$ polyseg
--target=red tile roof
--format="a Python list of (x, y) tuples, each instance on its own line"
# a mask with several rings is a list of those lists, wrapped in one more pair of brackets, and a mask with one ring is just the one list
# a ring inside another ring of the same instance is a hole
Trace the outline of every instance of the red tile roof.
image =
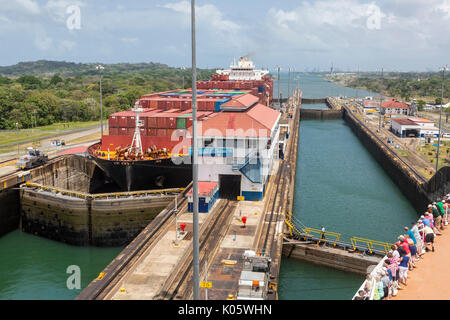
[(391, 120), (401, 125), (418, 125), (415, 122), (408, 119), (393, 119)]
[(401, 102), (396, 99), (392, 99), (392, 100), (382, 103), (382, 107), (384, 108), (397, 109), (409, 109), (410, 107), (405, 103)]
[(245, 94), (237, 97), (233, 97), (229, 102), (222, 104), (221, 108), (226, 109), (247, 109), (252, 106), (256, 104), (259, 100), (259, 98), (250, 94)]
[[(217, 182), (200, 181), (199, 180), (198, 185), (199, 196), (206, 196), (210, 195), (213, 190), (217, 185)], [(187, 196), (191, 196), (193, 195), (193, 191), (192, 186), (186, 194)]]
[(202, 136), (223, 136), (256, 137), (270, 137), (273, 128), (280, 116), (280, 112), (258, 103), (247, 112), (221, 112), (209, 117), (201, 122)]
[(418, 123), (433, 123), (435, 122), (426, 119), (418, 118), (407, 118), (410, 119), (410, 120), (415, 122)]

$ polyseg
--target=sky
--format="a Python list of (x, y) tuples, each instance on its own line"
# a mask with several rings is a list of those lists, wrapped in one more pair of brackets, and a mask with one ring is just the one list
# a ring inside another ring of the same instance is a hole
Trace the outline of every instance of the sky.
[[(257, 66), (274, 70), (277, 65), (284, 70), (292, 68), (298, 71), (329, 70), (331, 66), (342, 71), (376, 71), (382, 68), (386, 71), (438, 71), (440, 67), (450, 63), (450, 0), (379, 0), (375, 1), (353, 0), (226, 0), (196, 0), (197, 66), (203, 68), (227, 68), (234, 58), (249, 54)], [(33, 61), (41, 59), (76, 62), (96, 62), (107, 63), (130, 62), (160, 62), (176, 67), (187, 67), (191, 65), (190, 1), (182, 0), (16, 0), (0, 0), (0, 66), (12, 65), (21, 61)]]

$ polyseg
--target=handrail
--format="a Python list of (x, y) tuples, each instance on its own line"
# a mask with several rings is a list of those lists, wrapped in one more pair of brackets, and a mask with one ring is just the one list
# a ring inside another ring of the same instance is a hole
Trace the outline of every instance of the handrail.
[(184, 188), (161, 189), (151, 190), (136, 191), (126, 192), (108, 193), (100, 194), (92, 194), (88, 193), (71, 191), (69, 190), (52, 187), (30, 182), (26, 182), (25, 186), (34, 188), (38, 188), (47, 191), (56, 192), (65, 195), (87, 199), (89, 198), (94, 199), (108, 198), (113, 197), (113, 198), (122, 197), (138, 196), (150, 194), (158, 194), (177, 193), (182, 192), (186, 189)]
[[(392, 244), (385, 242), (378, 241), (359, 237), (352, 237), (350, 240), (352, 244), (354, 249), (356, 249), (357, 243), (361, 243), (361, 242), (367, 245), (367, 247), (372, 254), (374, 250), (385, 252), (383, 253), (387, 254), (388, 253)], [(380, 246), (384, 249), (382, 250), (375, 249), (375, 246)]]
[(320, 239), (318, 243), (319, 245), (321, 241), (327, 241), (329, 239), (322, 240), (322, 235), (326, 237), (327, 236), (335, 237), (334, 241), (333, 246), (336, 246), (336, 244), (339, 240), (341, 235), (342, 234), (338, 233), (327, 231), (322, 232), (321, 230), (308, 227), (306, 229), (306, 235), (308, 236), (312, 233), (316, 233), (320, 235)]
[[(376, 253), (384, 255), (388, 253), (392, 244), (385, 242), (363, 238), (354, 236), (350, 238), (350, 243), (341, 241), (341, 235), (343, 234), (329, 231), (323, 231), (319, 229), (304, 226), (299, 220), (292, 216), (284, 221), (288, 227), (290, 236), (298, 235), (302, 237), (318, 241), (318, 245), (322, 242), (332, 244), (334, 247), (339, 246), (346, 248), (353, 248), (354, 251), (359, 250), (365, 251), (368, 250), (370, 254)], [(296, 225), (301, 224), (300, 228)], [(323, 234), (325, 238), (322, 237)]]

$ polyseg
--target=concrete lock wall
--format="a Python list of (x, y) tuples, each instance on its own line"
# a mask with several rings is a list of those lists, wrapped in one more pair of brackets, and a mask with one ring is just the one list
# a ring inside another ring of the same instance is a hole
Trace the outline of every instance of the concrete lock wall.
[(18, 228), (20, 219), (19, 192), (18, 190), (11, 189), (7, 189), (0, 191), (0, 236), (5, 234)]
[(84, 246), (88, 245), (101, 246), (120, 246), (128, 243), (162, 210), (173, 200), (173, 196), (146, 196), (138, 199), (134, 198), (122, 199), (97, 199), (88, 197), (80, 198), (58, 194), (46, 191), (31, 189), (21, 189), (21, 207), (22, 231), (74, 245)]
[(353, 254), (345, 252), (344, 250), (331, 248), (324, 249), (316, 245), (300, 244), (284, 244), (282, 253), (284, 257), (302, 260), (317, 264), (326, 266), (348, 272), (351, 272), (365, 275), (369, 266), (376, 265), (381, 258), (382, 257), (369, 256), (363, 256), (359, 254)]
[(95, 163), (81, 156), (71, 155), (62, 158), (58, 161), (51, 162), (41, 167), (34, 169), (33, 172), (31, 182), (63, 189), (82, 192), (92, 192), (91, 184), (93, 180), (103, 182), (102, 179), (93, 179), (94, 174), (98, 169)]
[(430, 183), (421, 184), (414, 175), (405, 168), (402, 165), (395, 154), (382, 145), (373, 134), (363, 127), (361, 123), (344, 107), (343, 117), (356, 135), (362, 142), (373, 156), (388, 174), (416, 209), (417, 211), (421, 212), (425, 211), (427, 204), (429, 204), (432, 198), (432, 194), (428, 190), (432, 190), (432, 187), (426, 187)]
[(300, 109), (300, 116), (302, 120), (322, 120), (341, 119), (342, 117), (342, 110), (332, 110), (312, 109)]
[[(30, 182), (44, 187), (43, 188), (23, 185), (16, 199), (22, 222), (22, 231), (75, 245), (114, 246), (120, 246), (128, 243), (162, 210), (173, 200), (173, 196), (154, 194), (135, 196), (123, 196), (117, 197), (113, 194), (108, 198), (104, 198), (91, 194), (105, 183), (104, 173), (91, 161), (85, 157), (70, 155), (49, 163), (33, 170)], [(68, 193), (63, 195), (67, 191), (78, 193), (78, 195)], [(45, 190), (44, 186), (50, 189)]]

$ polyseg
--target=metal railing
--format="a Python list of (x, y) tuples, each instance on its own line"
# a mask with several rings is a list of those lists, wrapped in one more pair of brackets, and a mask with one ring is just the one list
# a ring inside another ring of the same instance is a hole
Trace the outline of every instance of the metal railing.
[(388, 253), (392, 244), (385, 242), (363, 238), (354, 236), (350, 237), (350, 242), (346, 242), (341, 240), (343, 234), (329, 231), (322, 232), (322, 230), (305, 226), (302, 222), (295, 217), (291, 216), (290, 218), (285, 220), (285, 222), (288, 227), (289, 236), (296, 236), (308, 240), (317, 241), (318, 244), (322, 243), (327, 244), (347, 250), (351, 249), (354, 251), (368, 252), (370, 254), (384, 255)]
[(39, 184), (30, 182), (26, 182), (24, 185), (27, 187), (40, 189), (46, 191), (79, 198), (86, 199), (98, 199), (107, 198), (105, 199), (115, 198), (137, 196), (141, 196), (159, 194), (163, 195), (168, 194), (175, 193), (179, 193), (185, 190), (185, 188), (158, 189), (154, 190), (133, 191), (129, 192), (103, 193), (105, 194), (93, 194), (62, 189), (54, 187), (46, 186)]

